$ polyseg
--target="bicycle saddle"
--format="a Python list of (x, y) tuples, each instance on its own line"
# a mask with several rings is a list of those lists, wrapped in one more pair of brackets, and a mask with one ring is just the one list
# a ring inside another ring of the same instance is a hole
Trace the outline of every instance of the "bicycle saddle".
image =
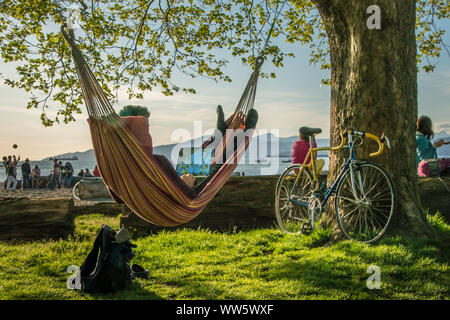
[(323, 131), (319, 128), (302, 127), (299, 129), (299, 133), (305, 136), (309, 136), (318, 134), (322, 132)]

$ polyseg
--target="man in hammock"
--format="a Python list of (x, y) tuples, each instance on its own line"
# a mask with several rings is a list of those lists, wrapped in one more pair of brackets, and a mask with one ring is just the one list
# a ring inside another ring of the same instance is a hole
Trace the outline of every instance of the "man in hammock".
[[(162, 155), (153, 154), (152, 140), (149, 131), (149, 125), (148, 120), (150, 113), (145, 107), (135, 106), (125, 106), (119, 114), (123, 123), (134, 135), (143, 149), (147, 154), (155, 159), (163, 170), (176, 185), (190, 198), (195, 198), (203, 189), (212, 178), (220, 169), (225, 161), (226, 150), (223, 151), (223, 163), (219, 163), (212, 166), (209, 175), (194, 189), (195, 179), (192, 175), (184, 175), (180, 177), (168, 159)], [(223, 136), (228, 128), (224, 115), (222, 107), (219, 105), (217, 109), (218, 118), (217, 123), (217, 128)], [(251, 109), (248, 114), (244, 130), (255, 129), (258, 118), (258, 114), (256, 110)], [(122, 204), (123, 202), (113, 191), (108, 188), (112, 197), (117, 203)], [(235, 144), (235, 151), (237, 147)]]
[[(210, 169), (210, 173), (199, 185), (195, 187), (196, 194), (200, 193), (203, 189), (214, 176), (222, 167), (226, 161), (227, 151), (223, 149), (222, 163), (217, 163), (213, 165)], [(248, 130), (255, 129), (257, 124), (258, 118), (258, 112), (254, 109), (249, 109), (246, 120), (244, 129), (244, 133)], [(220, 132), (222, 136), (225, 136), (228, 126), (226, 122), (223, 110), (221, 105), (218, 105), (217, 109), (217, 113), (218, 117), (216, 127)], [(236, 135), (234, 138), (234, 150), (235, 152), (238, 146), (237, 137)], [(216, 137), (212, 137), (206, 144), (212, 142)]]

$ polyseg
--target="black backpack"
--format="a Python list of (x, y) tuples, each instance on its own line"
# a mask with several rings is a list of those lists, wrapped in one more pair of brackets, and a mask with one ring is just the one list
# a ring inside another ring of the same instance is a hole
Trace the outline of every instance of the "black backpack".
[(131, 249), (137, 247), (128, 240), (116, 244), (115, 238), (116, 232), (107, 225), (103, 225), (94, 242), (93, 248), (88, 255), (80, 269), (81, 283), (81, 289), (87, 292), (96, 293), (109, 293), (124, 289), (132, 284), (132, 273), (129, 262), (135, 255)]

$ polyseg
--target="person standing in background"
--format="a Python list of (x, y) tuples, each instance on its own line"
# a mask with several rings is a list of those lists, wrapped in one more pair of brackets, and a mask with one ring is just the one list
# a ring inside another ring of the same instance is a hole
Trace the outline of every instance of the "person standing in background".
[(62, 188), (61, 187), (59, 180), (60, 176), (60, 168), (57, 159), (54, 159), (54, 163), (51, 176), (50, 178), (50, 182), (48, 183), (47, 188), (49, 188), (52, 190), (54, 189), (56, 184), (58, 185), (58, 189)]
[(17, 173), (18, 161), (20, 161), (20, 156), (18, 156), (17, 160), (15, 155), (13, 155), (13, 159), (14, 171), (14, 177), (17, 181)]
[(4, 187), (5, 191), (7, 189), (7, 185), (8, 171), (7, 165), (8, 159), (5, 155), (2, 159), (3, 159), (3, 162), (2, 162), (5, 169), (5, 174), (6, 178), (4, 182)]
[(65, 184), (68, 189), (71, 185), (71, 184), (73, 177), (73, 172), (74, 170), (70, 162), (66, 162), (65, 166), (66, 174)]
[(59, 184), (60, 188), (63, 188), (65, 186), (66, 174), (66, 169), (61, 160), (60, 162), (59, 160), (58, 164), (60, 171), (59, 180)]
[(26, 158), (24, 163), (23, 163), (21, 167), (22, 175), (22, 183), (21, 190), (32, 187), (31, 186), (31, 179), (30, 181), (31, 167), (28, 158)]
[(17, 162), (15, 160), (15, 155), (14, 157), (14, 161), (13, 158), (10, 156), (8, 156), (8, 160), (6, 164), (7, 168), (7, 189), (10, 190), (15, 190), (17, 186), (17, 180), (15, 176), (15, 170), (17, 166)]
[(39, 186), (41, 172), (39, 167), (37, 166), (39, 165), (35, 165), (35, 168), (32, 170), (31, 175), (31, 187), (34, 188), (38, 188)]

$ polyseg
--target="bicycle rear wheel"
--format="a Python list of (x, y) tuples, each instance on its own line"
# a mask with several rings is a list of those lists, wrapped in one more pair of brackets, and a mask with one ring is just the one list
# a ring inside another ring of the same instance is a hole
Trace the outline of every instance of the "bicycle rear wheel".
[[(290, 166), (283, 172), (278, 181), (275, 194), (275, 209), (277, 221), (279, 226), (284, 232), (292, 234), (297, 234), (302, 232), (302, 225), (309, 221), (308, 209), (307, 205), (310, 198), (313, 193), (313, 178), (308, 168), (304, 168), (297, 184), (295, 184), (296, 179), (302, 165), (300, 164), (295, 164)], [(305, 204), (300, 206), (299, 202)]]
[(340, 228), (347, 238), (353, 240), (368, 243), (373, 243), (380, 239), (387, 231), (392, 221), (396, 209), (397, 197), (395, 187), (389, 174), (380, 166), (376, 164), (367, 162), (359, 162), (354, 165), (354, 188), (352, 185), (351, 173), (350, 168), (345, 172), (336, 190), (335, 205), (337, 220)]

